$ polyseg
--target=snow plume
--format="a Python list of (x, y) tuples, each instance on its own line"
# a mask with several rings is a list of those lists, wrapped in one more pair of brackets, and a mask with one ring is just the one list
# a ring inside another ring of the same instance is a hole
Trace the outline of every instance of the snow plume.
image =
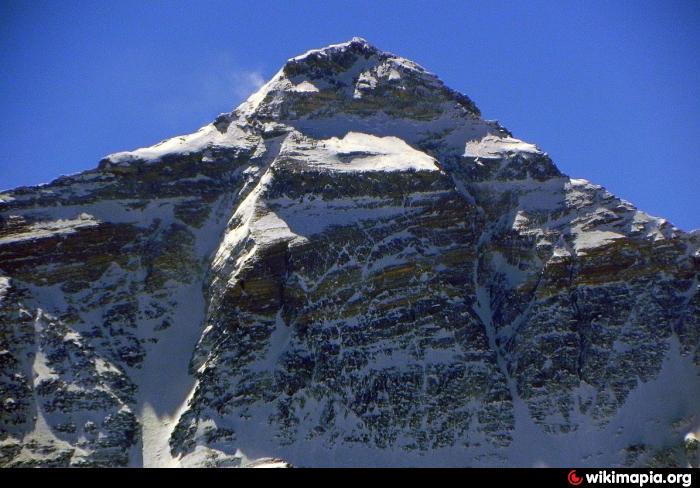
[(253, 71), (246, 71), (234, 73), (232, 75), (233, 85), (233, 89), (236, 95), (242, 98), (244, 98), (256, 91), (265, 83), (265, 79), (260, 71), (255, 70)]
[(266, 80), (261, 69), (244, 67), (227, 55), (221, 55), (206, 73), (202, 74), (201, 82), (202, 88), (201, 92), (209, 104), (222, 111), (231, 109), (231, 101), (235, 102), (233, 106), (238, 104), (263, 85)]

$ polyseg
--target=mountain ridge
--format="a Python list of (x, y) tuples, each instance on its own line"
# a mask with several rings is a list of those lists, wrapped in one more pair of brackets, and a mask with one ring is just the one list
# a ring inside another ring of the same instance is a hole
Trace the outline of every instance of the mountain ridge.
[(475, 104), (414, 63), (355, 39), (291, 58), (271, 80), (237, 108), (194, 133), (105, 157), (96, 168), (37, 187), (25, 187), (0, 194), (1, 365), (0, 464), (9, 465), (245, 466), (251, 464), (338, 465), (683, 465), (696, 462), (685, 438), (698, 432), (700, 309), (700, 240), (583, 180), (568, 178), (538, 147), (515, 138), (497, 122), (483, 120)]

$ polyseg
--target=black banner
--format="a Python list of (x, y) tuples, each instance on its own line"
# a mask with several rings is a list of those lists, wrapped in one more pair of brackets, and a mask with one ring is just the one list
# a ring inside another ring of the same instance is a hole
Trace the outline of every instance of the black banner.
[(194, 488), (198, 488), (207, 483), (235, 483), (239, 486), (246, 481), (267, 482), (294, 482), (317, 481), (334, 488), (339, 484), (358, 482), (389, 483), (393, 486), (404, 479), (413, 483), (425, 483), (427, 488), (436, 488), (433, 484), (447, 481), (459, 483), (455, 486), (488, 486), (495, 482), (498, 486), (519, 485), (574, 487), (598, 486), (647, 487), (660, 486), (686, 488), (697, 485), (700, 474), (700, 470), (694, 469), (643, 468), (637, 469), (613, 468), (563, 468), (447, 469), (417, 468), (411, 469), (231, 469), (157, 469), (130, 468), (117, 469), (48, 468), (44, 469), (5, 469), (0, 472), (3, 482), (15, 477), (19, 482), (42, 482), (42, 477), (49, 483), (64, 482), (107, 483), (148, 483), (151, 479), (160, 486), (171, 480), (179, 485), (192, 483)]

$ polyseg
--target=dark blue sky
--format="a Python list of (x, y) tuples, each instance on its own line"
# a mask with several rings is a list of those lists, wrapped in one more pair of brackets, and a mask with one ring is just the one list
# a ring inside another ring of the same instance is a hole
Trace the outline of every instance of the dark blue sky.
[(0, 189), (49, 181), (54, 177), (94, 167), (102, 156), (112, 152), (150, 145), (170, 136), (191, 132), (234, 107), (264, 79), (270, 78), (286, 59), (307, 50), (361, 36), (381, 48), (410, 58), (439, 75), (448, 85), (472, 97), (487, 118), (500, 120), (515, 136), (539, 144), (567, 174), (596, 182), (654, 215), (665, 217), (686, 230), (700, 227), (700, 170), (698, 166), (700, 138), (700, 2), (692, 0), (470, 2), (466, 1), (236, 1), (5, 1), (0, 2)]

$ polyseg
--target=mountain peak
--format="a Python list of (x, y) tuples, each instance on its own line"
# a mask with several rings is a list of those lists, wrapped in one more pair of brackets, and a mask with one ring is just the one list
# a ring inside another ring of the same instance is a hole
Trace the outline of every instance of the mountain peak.
[[(273, 77), (232, 112), (222, 114), (210, 124), (193, 134), (172, 138), (151, 147), (112, 154), (104, 159), (100, 166), (129, 164), (134, 161), (156, 161), (167, 155), (189, 153), (208, 147), (228, 147), (237, 145), (247, 137), (241, 129), (254, 127), (269, 135), (283, 133), (293, 130), (315, 138), (341, 138), (352, 132), (373, 134), (382, 137), (397, 137), (417, 148), (444, 159), (459, 158), (465, 155), (465, 141), (479, 141), (490, 134), (498, 138), (512, 135), (495, 121), (482, 120), (480, 111), (469, 97), (446, 86), (437, 76), (411, 60), (380, 49), (358, 36), (348, 41), (311, 50), (289, 59)], [(495, 145), (504, 151), (511, 150), (513, 145), (506, 141)], [(494, 146), (493, 141), (487, 141), (489, 147)]]
[(514, 138), (496, 123), (482, 120), (466, 100), (416, 64), (355, 39), (294, 58), (244, 104), (194, 133), (107, 157), (98, 168), (45, 185), (2, 192), (0, 201), (0, 466), (374, 466), (693, 465), (698, 465), (697, 437), (700, 429), (700, 235), (688, 235), (585, 180), (567, 178), (537, 146)]
[[(400, 80), (400, 71), (412, 71), (433, 80), (438, 78), (413, 61), (379, 49), (361, 37), (353, 37), (350, 41), (310, 50), (301, 55), (290, 58), (284, 66), (283, 71), (286, 76), (293, 78), (305, 75), (329, 77), (329, 75), (342, 78), (334, 80), (338, 83), (343, 84), (354, 81), (363, 81), (356, 78), (381, 64), (389, 64), (395, 71), (389, 78), (393, 81)], [(354, 79), (347, 80), (348, 75)]]
[(354, 37), (350, 41), (310, 50), (303, 54), (289, 59), (278, 73), (265, 85), (238, 108), (237, 114), (265, 121), (285, 121), (305, 119), (324, 119), (340, 116), (365, 118), (377, 116), (387, 116), (395, 120), (430, 121), (446, 115), (451, 118), (479, 119), (480, 111), (468, 97), (448, 87), (435, 75), (413, 61), (379, 49), (362, 38)]
[(371, 44), (366, 39), (359, 37), (354, 37), (348, 41), (341, 43), (328, 45), (322, 48), (312, 49), (302, 54), (289, 59), (288, 62), (293, 63), (303, 61), (312, 57), (319, 56), (331, 56), (335, 54), (347, 52), (358, 53), (377, 53), (381, 51)]

